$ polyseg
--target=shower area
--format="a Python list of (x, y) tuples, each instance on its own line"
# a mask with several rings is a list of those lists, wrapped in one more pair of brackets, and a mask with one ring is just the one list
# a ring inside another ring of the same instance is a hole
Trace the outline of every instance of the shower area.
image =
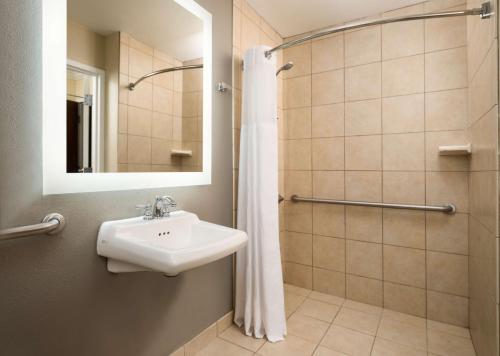
[[(285, 199), (279, 203), (281, 255), (285, 284), (469, 329), (477, 356), (498, 355), (499, 320), (498, 227), (498, 17), (494, 14), (484, 19), (477, 15), (422, 19), (373, 25), (310, 39), (273, 53), (280, 67), (292, 61), (278, 76), (279, 176), (280, 195)], [(308, 35), (283, 38), (244, 0), (234, 1), (233, 13), (234, 105), (234, 186), (237, 193), (238, 159), (242, 86), (241, 59), (246, 49), (258, 45), (276, 46)], [(433, 0), (372, 16), (369, 21), (436, 12), (450, 12), (482, 7), (482, 0)], [(293, 298), (286, 293), (287, 315)], [(497, 1), (491, 1), (492, 11), (496, 13)], [(347, 201), (347, 204), (331, 204), (332, 200)]]

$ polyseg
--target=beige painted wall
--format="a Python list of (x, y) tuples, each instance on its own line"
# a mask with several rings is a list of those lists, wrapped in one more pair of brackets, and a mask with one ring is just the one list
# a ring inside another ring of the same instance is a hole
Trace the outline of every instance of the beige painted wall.
[(68, 21), (67, 32), (68, 39), (67, 42), (67, 54), (69, 59), (91, 66), (101, 69), (105, 69), (105, 38), (102, 36), (92, 31), (80, 24), (72, 21)]

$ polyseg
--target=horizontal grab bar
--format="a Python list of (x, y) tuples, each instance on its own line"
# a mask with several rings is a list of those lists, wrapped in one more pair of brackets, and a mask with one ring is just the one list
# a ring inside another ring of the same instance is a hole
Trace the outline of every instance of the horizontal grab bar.
[(0, 230), (0, 241), (13, 239), (25, 237), (42, 234), (53, 235), (58, 233), (63, 230), (66, 224), (65, 219), (61, 214), (55, 213), (51, 213), (44, 217), (41, 223), (37, 224), (11, 228)]
[(290, 199), (294, 202), (306, 202), (319, 203), (332, 204), (354, 206), (375, 207), (395, 209), (417, 210), (426, 211), (441, 212), (450, 214), (454, 214), (456, 211), (456, 207), (452, 204), (448, 204), (444, 206), (436, 206), (420, 205), (406, 204), (380, 203), (360, 201), (336, 200), (330, 199), (308, 198), (300, 197), (296, 195), (292, 195)]

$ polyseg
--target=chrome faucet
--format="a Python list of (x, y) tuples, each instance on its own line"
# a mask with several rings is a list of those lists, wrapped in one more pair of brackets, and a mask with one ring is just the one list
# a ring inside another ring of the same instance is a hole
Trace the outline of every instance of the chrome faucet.
[(156, 196), (153, 204), (148, 203), (136, 206), (137, 209), (144, 209), (144, 220), (149, 220), (162, 218), (170, 216), (170, 212), (178, 205), (170, 196)]

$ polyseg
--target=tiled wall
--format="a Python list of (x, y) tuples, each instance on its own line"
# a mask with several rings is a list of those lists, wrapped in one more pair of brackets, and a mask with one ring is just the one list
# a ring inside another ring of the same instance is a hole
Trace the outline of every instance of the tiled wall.
[[(127, 87), (129, 83), (154, 70), (183, 65), (182, 62), (156, 49), (150, 47), (136, 40), (127, 34), (120, 33), (120, 81), (118, 137), (118, 171), (127, 172), (168, 171), (181, 171), (184, 165), (188, 166), (185, 170), (197, 170), (201, 164), (201, 136), (198, 131), (201, 122), (201, 70), (195, 70), (189, 74), (189, 78), (194, 80), (184, 93), (183, 77), (187, 74), (181, 71), (163, 74), (149, 78), (140, 83), (133, 91), (129, 91)], [(188, 159), (170, 156), (170, 149), (193, 148), (194, 156)], [(183, 135), (190, 139), (186, 147), (182, 145)], [(188, 128), (183, 132), (183, 116), (185, 116)], [(183, 112), (183, 107), (190, 109)]]
[[(462, 17), (389, 24), (334, 35), (285, 50), (283, 61), (294, 61), (295, 67), (284, 75), (284, 115), (286, 127), (285, 191), (286, 229), (285, 278), (288, 283), (411, 314), (463, 326), (468, 326), (468, 173), (469, 163), (467, 157), (438, 157), (438, 145), (467, 143), (467, 54), (466, 19)], [(456, 205), (458, 213), (452, 216), (440, 213), (290, 202), (291, 194), (324, 198), (396, 203), (439, 205), (450, 202)], [(381, 14), (387, 17), (464, 7), (463, 1), (433, 1)]]
[[(234, 150), (233, 170), (234, 184), (234, 204), (234, 223), (236, 227), (236, 218), (238, 179), (240, 136), (241, 119), (241, 110), (243, 79), (242, 63), (244, 54), (247, 49), (260, 45), (265, 45), (273, 47), (282, 43), (282, 37), (244, 0), (234, 0), (233, 3), (233, 134), (234, 140), (233, 144)], [(281, 194), (284, 194), (284, 162), (283, 158), (284, 146), (284, 121), (282, 111), (282, 84), (283, 78), (281, 74), (278, 78), (278, 87), (277, 98), (279, 119), (278, 124), (279, 129), (278, 133), (280, 162), (279, 171), (279, 183)], [(280, 67), (282, 62), (282, 55), (279, 51), (277, 54), (277, 67)], [(284, 231), (283, 215), (283, 210), (280, 209), (281, 224), (280, 231)]]
[[(498, 128), (498, 45), (496, 17), (487, 20), (471, 17), (467, 18), (468, 52), (469, 113), (468, 128), (473, 150), (470, 163), (469, 197), (470, 205), (469, 232), (469, 254), (470, 328), (477, 354), (482, 356), (499, 354), (498, 343), (499, 332), (498, 325), (498, 277), (497, 273), (498, 257)], [(468, 0), (468, 8), (480, 7), (482, 1)]]

